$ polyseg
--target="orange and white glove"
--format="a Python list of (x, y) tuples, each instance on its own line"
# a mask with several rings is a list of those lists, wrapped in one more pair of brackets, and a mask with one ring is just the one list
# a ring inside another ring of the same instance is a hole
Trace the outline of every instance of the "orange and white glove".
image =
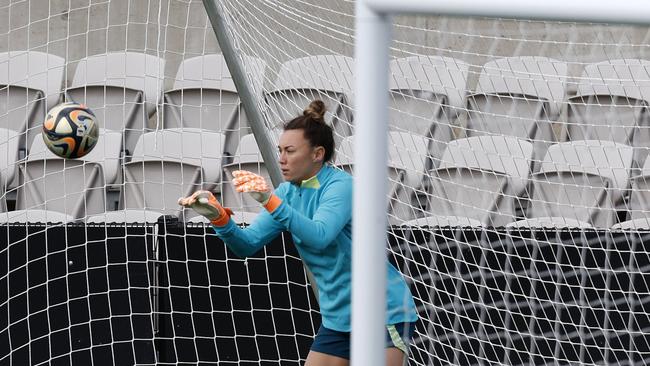
[(212, 224), (216, 226), (222, 226), (226, 225), (233, 214), (231, 209), (222, 207), (221, 205), (211, 192), (207, 191), (197, 191), (190, 196), (185, 198), (179, 198), (178, 204), (184, 207), (188, 207), (205, 217), (209, 219)]
[(234, 178), (232, 182), (237, 192), (250, 194), (252, 198), (259, 202), (270, 212), (271, 212), (280, 205), (281, 201), (278, 197), (273, 194), (271, 188), (263, 177), (251, 172), (242, 170), (237, 170), (232, 173)]

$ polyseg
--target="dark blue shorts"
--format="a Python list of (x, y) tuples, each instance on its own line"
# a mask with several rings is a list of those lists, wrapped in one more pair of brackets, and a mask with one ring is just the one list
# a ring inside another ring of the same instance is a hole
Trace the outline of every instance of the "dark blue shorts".
[[(347, 359), (350, 359), (350, 332), (341, 332), (328, 329), (321, 325), (312, 345), (310, 350), (339, 357)], [(398, 323), (398, 324), (386, 326), (385, 330), (386, 348), (395, 347), (401, 350), (408, 355), (408, 346), (414, 333), (415, 323)]]

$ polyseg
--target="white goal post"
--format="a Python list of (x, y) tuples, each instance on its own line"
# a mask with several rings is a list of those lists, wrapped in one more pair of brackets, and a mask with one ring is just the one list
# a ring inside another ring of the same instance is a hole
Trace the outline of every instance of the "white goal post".
[(650, 2), (637, 0), (619, 2), (576, 0), (550, 0), (541, 2), (497, 0), (458, 0), (436, 1), (408, 0), (397, 1), (387, 0), (357, 0), (355, 23), (356, 40), (355, 51), (356, 133), (355, 141), (356, 171), (354, 180), (353, 263), (352, 267), (353, 273), (351, 361), (353, 365), (385, 365), (383, 330), (385, 315), (385, 307), (367, 305), (385, 303), (385, 266), (379, 264), (385, 260), (385, 247), (377, 243), (386, 243), (385, 225), (387, 221), (385, 187), (388, 178), (385, 163), (387, 158), (389, 45), (391, 40), (391, 16), (402, 14), (430, 14), (460, 16), (475, 16), (579, 22), (595, 22), (646, 25), (650, 23)]

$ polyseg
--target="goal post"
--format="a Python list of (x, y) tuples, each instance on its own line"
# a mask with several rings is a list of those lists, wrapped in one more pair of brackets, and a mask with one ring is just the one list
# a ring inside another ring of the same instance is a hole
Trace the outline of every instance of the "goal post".
[(355, 91), (357, 96), (355, 150), (356, 159), (354, 186), (353, 259), (351, 361), (353, 365), (385, 365), (383, 328), (385, 320), (385, 308), (367, 304), (384, 304), (386, 290), (384, 261), (386, 253), (384, 246), (377, 244), (386, 242), (385, 188), (383, 184), (389, 179), (385, 165), (387, 154), (388, 110), (388, 67), (391, 26), (391, 16), (403, 14), (431, 14), (453, 16), (475, 16), (538, 20), (550, 20), (576, 22), (595, 22), (646, 25), (650, 24), (650, 4), (643, 1), (627, 1), (620, 3), (581, 0), (569, 1), (555, 0), (540, 2), (497, 0), (476, 1), (468, 0), (431, 1), (407, 0), (397, 2), (389, 0), (357, 0), (355, 23), (356, 35), (355, 54), (356, 68)]

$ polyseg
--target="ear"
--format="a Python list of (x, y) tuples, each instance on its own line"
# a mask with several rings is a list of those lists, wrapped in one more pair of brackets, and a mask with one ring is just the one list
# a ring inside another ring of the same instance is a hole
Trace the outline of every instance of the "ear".
[(325, 153), (325, 151), (324, 147), (320, 146), (316, 146), (313, 150), (312, 155), (314, 163), (315, 162), (323, 162)]

